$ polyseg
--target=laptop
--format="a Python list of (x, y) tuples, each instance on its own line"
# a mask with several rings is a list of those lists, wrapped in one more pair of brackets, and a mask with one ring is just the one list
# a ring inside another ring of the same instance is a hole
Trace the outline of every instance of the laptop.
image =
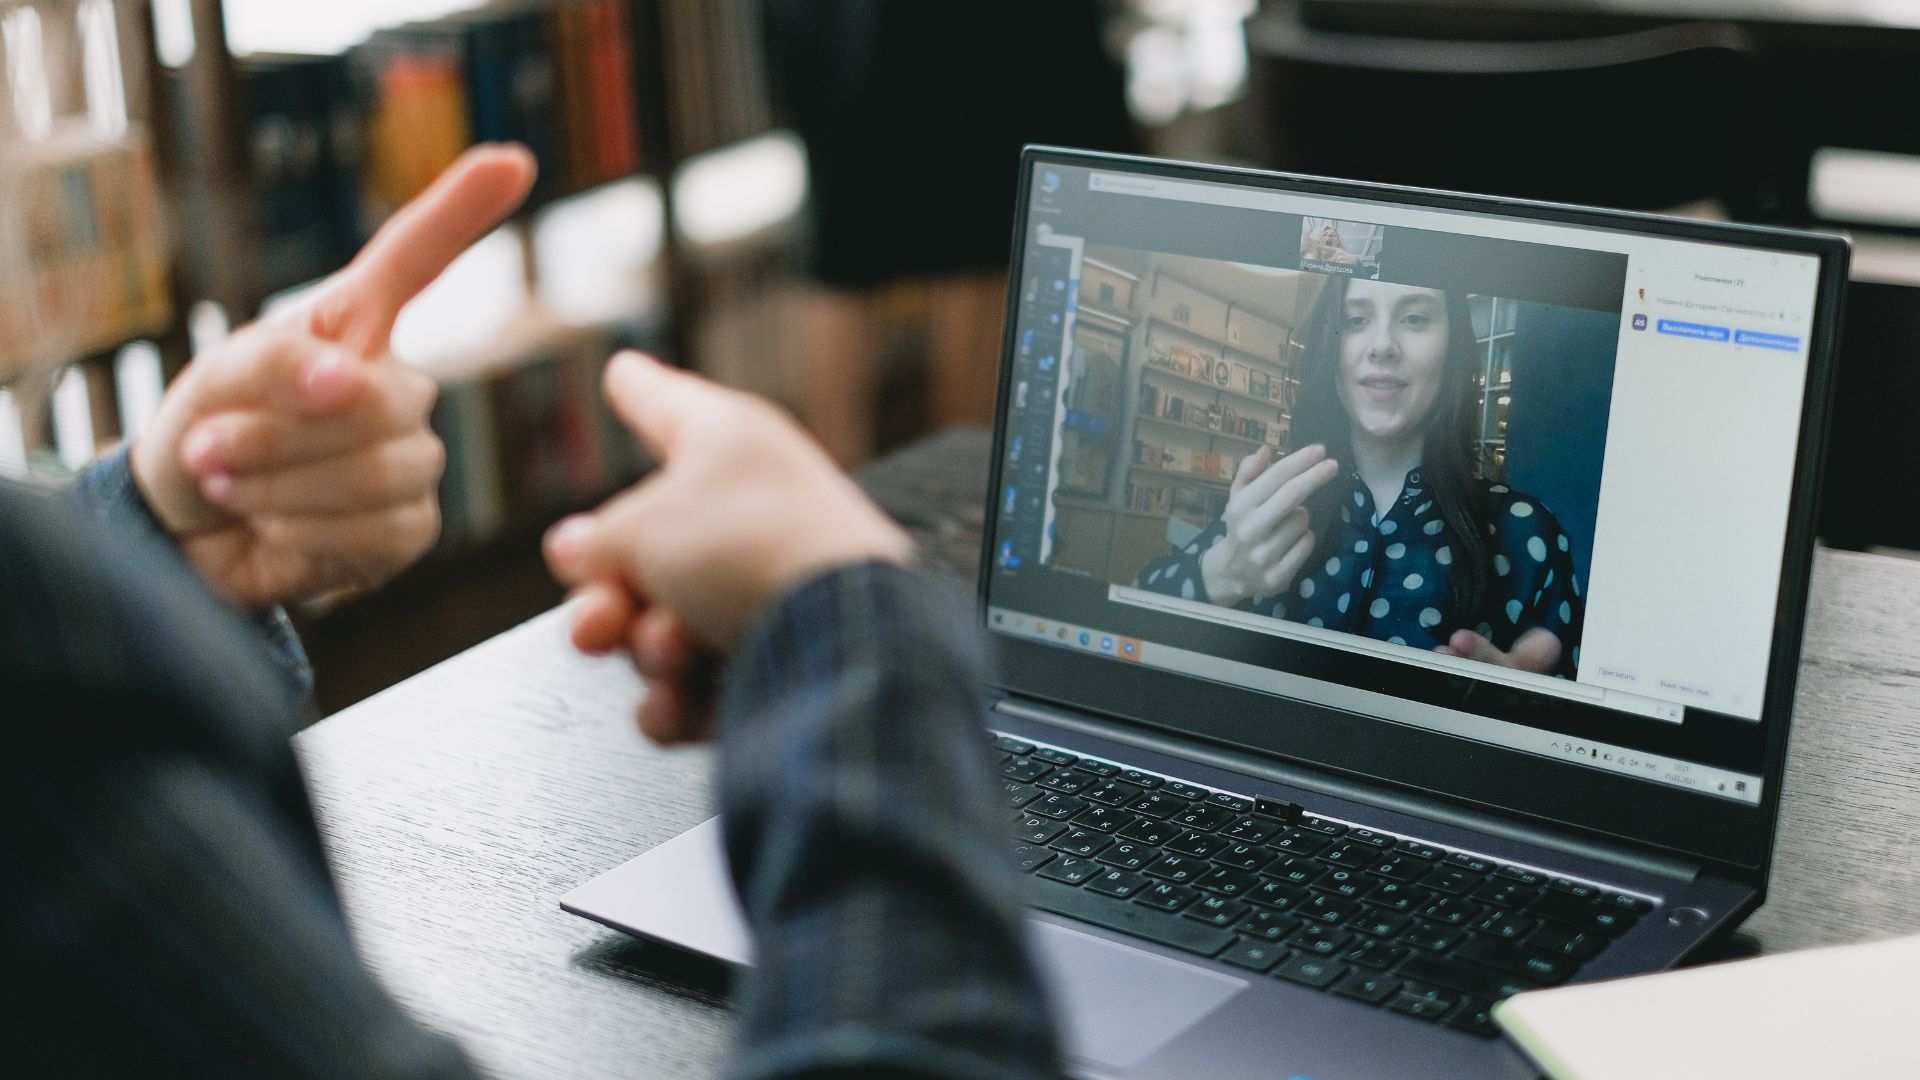
[[(1071, 1065), (1083, 1077), (1341, 1080), (1535, 1075), (1489, 1020), (1491, 1004), (1523, 990), (1665, 969), (1734, 927), (1765, 899), (1813, 549), (1816, 493), (1848, 248), (1842, 239), (1792, 232), (1038, 147), (1024, 153), (977, 612), (999, 662), (987, 723), (1002, 787), (1008, 857), (1029, 881), (1033, 944), (1060, 1011)], [(712, 820), (569, 893), (567, 911), (736, 965), (752, 960)]]

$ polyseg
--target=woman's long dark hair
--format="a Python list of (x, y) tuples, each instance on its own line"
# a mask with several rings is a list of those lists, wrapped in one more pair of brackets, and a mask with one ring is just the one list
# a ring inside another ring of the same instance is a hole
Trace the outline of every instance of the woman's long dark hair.
[[(1425, 448), (1420, 470), (1446, 524), (1454, 551), (1454, 596), (1461, 618), (1477, 622), (1487, 587), (1489, 507), (1486, 490), (1477, 476), (1477, 393), (1474, 379), (1479, 352), (1466, 295), (1445, 291), (1449, 332), (1439, 395), (1425, 423)], [(1350, 418), (1340, 403), (1337, 387), (1348, 280), (1345, 276), (1329, 276), (1302, 330), (1306, 346), (1301, 385), (1293, 410), (1291, 447), (1298, 448), (1321, 442), (1345, 470), (1353, 466)], [(1307, 504), (1318, 537), (1313, 565), (1322, 557), (1336, 530), (1326, 524), (1341, 508), (1341, 493), (1333, 487), (1323, 487)]]

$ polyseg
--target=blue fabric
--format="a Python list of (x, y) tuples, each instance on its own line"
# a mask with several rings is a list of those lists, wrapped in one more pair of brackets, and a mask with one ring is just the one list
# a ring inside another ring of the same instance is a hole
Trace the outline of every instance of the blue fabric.
[[(1382, 516), (1357, 472), (1347, 470), (1339, 523), (1312, 523), (1320, 537), (1313, 556), (1286, 592), (1242, 600), (1237, 609), (1422, 649), (1444, 645), (1458, 629), (1474, 630), (1503, 650), (1510, 650), (1521, 635), (1534, 628), (1548, 629), (1561, 639), (1562, 651), (1555, 675), (1571, 678), (1576, 672), (1585, 608), (1567, 534), (1542, 502), (1501, 485), (1487, 485), (1490, 510), (1486, 598), (1479, 611), (1461, 611), (1455, 597), (1455, 540), (1416, 468), (1406, 475), (1400, 496)], [(1224, 522), (1217, 521), (1180, 551), (1153, 559), (1142, 569), (1137, 586), (1152, 591), (1211, 603), (1201, 575), (1201, 557), (1224, 533)]]
[[(119, 447), (79, 474), (69, 491), (75, 504), (116, 527), (130, 531), (144, 541), (155, 541), (174, 553), (177, 561), (185, 566), (166, 531), (140, 491), (131, 471), (129, 446)], [(285, 609), (274, 605), (252, 615), (255, 628), (274, 655), (283, 674), (301, 697), (311, 696), (314, 678), (310, 661)]]

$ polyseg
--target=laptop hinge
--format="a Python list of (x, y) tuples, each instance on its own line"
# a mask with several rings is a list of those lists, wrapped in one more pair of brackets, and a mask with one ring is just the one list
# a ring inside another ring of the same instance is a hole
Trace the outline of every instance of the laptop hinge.
[[(1637, 850), (1624, 845), (1577, 836), (1489, 811), (1476, 809), (1311, 769), (1161, 731), (1009, 695), (991, 706), (995, 711), (1223, 769), (1387, 810), (1419, 817), (1679, 881), (1692, 881), (1701, 873), (1700, 865), (1666, 854)], [(1273, 816), (1281, 816), (1290, 804), (1270, 799)]]

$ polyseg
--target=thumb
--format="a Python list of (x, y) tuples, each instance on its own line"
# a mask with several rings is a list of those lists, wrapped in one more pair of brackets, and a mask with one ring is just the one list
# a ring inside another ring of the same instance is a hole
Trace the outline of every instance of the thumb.
[(618, 354), (608, 366), (604, 378), (605, 394), (617, 415), (663, 463), (673, 458), (693, 432), (727, 427), (726, 414), (739, 407), (743, 395), (687, 372), (666, 365), (645, 354), (631, 351)]

